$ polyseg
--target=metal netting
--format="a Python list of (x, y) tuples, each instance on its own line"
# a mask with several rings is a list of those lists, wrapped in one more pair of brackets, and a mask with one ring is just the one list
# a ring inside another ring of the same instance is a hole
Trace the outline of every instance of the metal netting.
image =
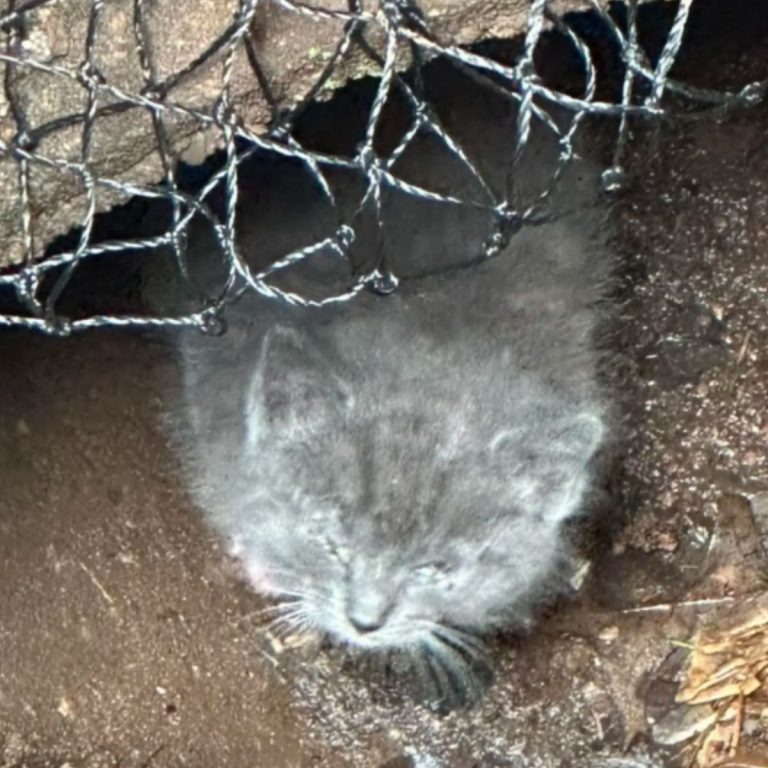
[[(711, 113), (759, 102), (766, 94), (766, 82), (746, 83), (738, 92), (722, 92), (690, 86), (671, 77), (694, 2), (682, 0), (675, 5), (663, 45), (653, 56), (641, 46), (638, 31), (639, 2), (607, 4), (597, 0), (584, 3), (620, 52), (620, 99), (600, 98), (598, 69), (590, 43), (547, 0), (531, 0), (520, 55), (509, 65), (478, 50), (444, 43), (432, 32), (428, 18), (414, 0), (349, 0), (346, 12), (287, 0), (241, 0), (232, 24), (183, 70), (159, 79), (155, 56), (157, 42), (150, 44), (146, 19), (148, 0), (133, 0), (133, 39), (145, 85), (133, 93), (113, 84), (99, 70), (94, 51), (103, 27), (104, 0), (91, 0), (82, 63), (77, 69), (37, 59), (25, 43), (28, 16), (64, 0), (10, 0), (0, 20), (6, 38), (0, 57), (5, 66), (5, 95), (15, 128), (15, 135), (0, 137), (0, 161), (15, 163), (18, 187), (3, 192), (19, 196), (21, 214), (18, 226), (24, 251), (19, 264), (0, 272), (0, 288), (13, 293), (16, 309), (0, 314), (0, 326), (25, 327), (59, 335), (102, 326), (213, 327), (227, 304), (247, 290), (269, 299), (316, 307), (350, 300), (367, 286), (383, 291), (394, 289), (398, 279), (381, 262), (359, 275), (350, 268), (349, 286), (339, 293), (311, 299), (277, 287), (273, 277), (329, 248), (344, 261), (356, 236), (359, 211), (372, 210), (380, 228), (383, 189), (441, 204), (470, 206), (490, 212), (494, 225), (477, 248), (482, 257), (494, 256), (513, 232), (540, 217), (566, 166), (575, 158), (574, 140), (588, 114), (615, 117), (616, 127), (613, 161), (602, 176), (608, 191), (621, 185), (629, 121), (636, 116), (655, 119), (665, 116), (669, 97)], [(185, 252), (189, 224), (198, 215), (209, 221), (228, 275), (218, 297), (193, 311), (160, 316), (101, 314), (68, 319), (61, 311), (59, 301), (74, 273), (84, 262), (120, 253), (153, 250), (171, 252), (182, 275), (186, 273)], [(273, 261), (266, 269), (255, 270), (237, 247), (239, 166), (256, 152), (299, 160), (332, 205), (335, 197), (326, 175), (333, 169), (352, 171), (366, 182), (356, 212), (327, 237)], [(534, 122), (540, 122), (558, 141), (559, 157), (545, 190), (532, 199), (520, 200), (512, 181), (503, 192), (494, 191), (428, 102), (411, 73), (440, 56), (473, 78), (478, 88), (490, 88), (516, 104), (514, 163), (524, 154)], [(272, 99), (259, 65), (259, 47), (252, 31), (256, 12), (264, 4), (317, 21), (335, 19), (344, 30), (322, 72), (293, 110), (274, 109), (271, 131), (260, 135), (251, 130), (232, 104), (231, 83), (235, 57), (245, 56), (268, 101)], [(327, 154), (303, 146), (293, 130), (296, 121), (353, 51), (363, 54), (380, 72), (362, 143), (351, 156)], [(154, 186), (103, 176), (90, 160), (95, 125), (107, 115), (129, 110), (144, 110), (150, 118), (165, 176)], [(41, 258), (36, 252), (30, 183), (37, 166), (77, 178), (87, 200), (75, 247)], [(397, 175), (397, 162), (416, 137), (426, 133), (435, 138), (474, 177), (479, 194), (470, 200), (410, 183)], [(93, 235), (100, 189), (172, 204), (171, 226), (157, 236), (98, 241)], [(194, 195), (184, 191), (177, 181), (177, 162), (163, 121), (179, 117), (218, 133), (226, 160)], [(14, 83), (16, 70), (34, 70), (83, 89), (87, 108), (42, 126), (32, 126)], [(544, 32), (556, 29), (576, 54), (581, 66), (578, 94), (549, 87), (537, 69), (537, 50)], [(219, 99), (211, 111), (202, 111), (175, 100), (175, 88), (222, 52)], [(410, 121), (393, 150), (382, 155), (375, 140), (385, 107), (396, 89), (408, 106)], [(81, 133), (78, 160), (56, 158), (42, 152), (41, 138), (76, 126)], [(209, 202), (215, 189), (225, 189), (224, 212), (216, 212)], [(567, 114), (565, 124), (553, 114)]]

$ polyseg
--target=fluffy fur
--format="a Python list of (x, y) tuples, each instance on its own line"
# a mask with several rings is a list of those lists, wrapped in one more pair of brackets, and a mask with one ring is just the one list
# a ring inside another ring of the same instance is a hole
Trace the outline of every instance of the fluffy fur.
[(227, 335), (212, 339), (191, 331), (182, 343), (187, 466), (196, 498), (211, 524), (228, 539), (255, 589), (283, 601), (282, 618), (289, 626), (316, 628), (340, 642), (364, 648), (425, 651), (449, 665), (481, 652), (476, 635), (521, 621), (560, 559), (563, 522), (578, 513), (590, 482), (590, 463), (605, 434), (605, 408), (596, 380), (595, 305), (611, 264), (599, 238), (600, 220), (585, 211), (517, 234), (505, 254), (476, 268), (404, 283), (396, 294), (384, 298), (368, 294), (340, 307), (306, 311), (246, 296), (232, 308)]

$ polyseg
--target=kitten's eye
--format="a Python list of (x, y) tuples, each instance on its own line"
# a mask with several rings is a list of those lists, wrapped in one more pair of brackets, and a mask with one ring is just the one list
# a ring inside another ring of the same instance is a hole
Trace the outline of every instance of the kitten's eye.
[(445, 577), (451, 572), (452, 568), (451, 564), (446, 561), (432, 561), (434, 562), (424, 563), (413, 570), (412, 575), (416, 583), (426, 583), (436, 581)]

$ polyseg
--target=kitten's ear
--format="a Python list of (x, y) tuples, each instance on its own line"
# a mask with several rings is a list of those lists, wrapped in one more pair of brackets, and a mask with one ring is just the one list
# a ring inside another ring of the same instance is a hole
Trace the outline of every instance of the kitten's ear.
[(600, 444), (604, 433), (604, 426), (602, 420), (594, 414), (588, 413), (582, 413), (559, 424), (552, 434), (553, 447), (564, 455), (571, 456), (578, 461), (586, 463)]
[(537, 431), (518, 429), (499, 433), (490, 446), (501, 462), (508, 481), (508, 487), (516, 502), (547, 521), (557, 523), (569, 517), (578, 509), (588, 476), (587, 467), (603, 436), (604, 427), (600, 418), (594, 414), (587, 412), (556, 420), (547, 425), (545, 419)]
[(300, 427), (331, 417), (340, 417), (351, 404), (350, 390), (344, 381), (340, 363), (335, 357), (327, 353), (310, 334), (290, 327), (276, 326), (267, 332), (263, 341), (247, 404), (248, 418), (254, 427), (263, 426), (265, 421), (273, 425)]
[[(499, 431), (493, 437), (489, 446), (494, 453), (499, 453), (505, 450), (522, 451), (532, 456), (539, 452), (552, 454), (566, 460), (571, 459), (577, 462), (586, 463), (599, 445), (603, 437), (604, 427), (601, 419), (596, 415), (586, 412), (546, 425), (546, 420), (542, 419), (542, 426), (537, 429), (535, 436), (531, 430), (524, 427), (516, 427)], [(534, 446), (539, 447), (537, 452)]]

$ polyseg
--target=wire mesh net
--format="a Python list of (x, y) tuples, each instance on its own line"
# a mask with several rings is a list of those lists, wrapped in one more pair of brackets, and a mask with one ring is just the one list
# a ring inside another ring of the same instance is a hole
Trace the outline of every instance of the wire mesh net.
[[(621, 186), (630, 120), (635, 118), (658, 119), (668, 113), (670, 99), (710, 115), (763, 100), (766, 82), (745, 83), (739, 91), (722, 92), (689, 85), (671, 76), (695, 2), (687, 0), (668, 6), (670, 20), (658, 51), (645, 50), (638, 33), (639, 2), (607, 4), (594, 0), (583, 4), (619, 53), (618, 97), (606, 98), (599, 87), (600, 71), (594, 50), (570, 19), (545, 0), (530, 0), (519, 55), (509, 64), (483, 50), (445, 42), (432, 30), (428, 15), (414, 0), (349, 0), (346, 10), (283, 0), (241, 0), (230, 25), (183, 68), (161, 77), (156, 56), (165, 42), (148, 29), (148, 0), (130, 0), (133, 39), (109, 42), (132, 46), (140, 62), (143, 81), (134, 91), (113, 83), (99, 68), (98, 43), (110, 35), (103, 0), (80, 3), (88, 12), (81, 64), (73, 68), (39, 56), (30, 41), (31, 20), (47, 9), (71, 0), (9, 0), (0, 22), (6, 41), (0, 55), (5, 71), (6, 128), (0, 133), (0, 164), (12, 165), (15, 185), (3, 191), (14, 199), (21, 254), (0, 272), (0, 288), (13, 296), (11, 307), (0, 307), (0, 326), (25, 327), (59, 335), (103, 326), (194, 326), (214, 330), (227, 304), (249, 290), (271, 300), (316, 307), (348, 301), (368, 287), (384, 293), (396, 289), (399, 276), (388, 270), (385, 255), (360, 273), (348, 259), (363, 211), (371, 212), (381, 231), (386, 226), (381, 215), (383, 190), (447, 206), (467, 206), (488, 211), (492, 224), (476, 250), (481, 259), (495, 256), (519, 228), (540, 220), (565, 168), (576, 158), (575, 139), (589, 114), (615, 119), (613, 158), (601, 177), (607, 191)], [(285, 254), (256, 270), (238, 247), (239, 172), (243, 163), (257, 153), (298, 160), (331, 206), (336, 202), (327, 174), (335, 168), (356, 174), (364, 181), (356, 209), (322, 239)], [(217, 243), (210, 256), (224, 264), (227, 276), (216, 296), (190, 312), (69, 316), (61, 310), (61, 297), (80, 265), (126, 253), (149, 251), (171, 255), (181, 276), (187, 275), (186, 248), (191, 222), (198, 216), (208, 221)], [(533, 124), (539, 123), (557, 141), (558, 157), (545, 188), (527, 199), (516, 191), (513, 173), (505, 189), (494, 190), (431, 105), (420, 85), (419, 71), (438, 56), (470, 77), (478, 89), (490, 89), (516, 104), (513, 134), (515, 165), (526, 152)], [(292, 109), (285, 110), (276, 102), (260, 64), (261, 44), (255, 31), (258, 11), (266, 5), (314, 22), (339, 22), (341, 33), (321, 72)], [(302, 144), (294, 129), (297, 120), (352, 55), (363, 55), (378, 75), (362, 141), (350, 155), (324, 153)], [(112, 114), (135, 110), (146, 112), (163, 174), (154, 185), (108, 175), (91, 155), (98, 123)], [(74, 246), (41, 256), (34, 201), (35, 172), (40, 168), (74, 179), (85, 203)], [(474, 178), (477, 194), (468, 197), (415, 184), (398, 175), (398, 161), (417, 137), (428, 133)], [(172, 211), (166, 231), (155, 235), (104, 240), (93, 235), (102, 192), (169, 202)], [(173, 120), (184, 120), (217, 135), (225, 160), (193, 194), (178, 182), (178, 158), (166, 126)], [(349, 282), (343, 290), (312, 298), (279, 287), (274, 277), (329, 250), (342, 262), (349, 262)], [(32, 71), (48, 76), (47, 88), (80, 88), (85, 109), (36, 125), (27, 101), (18, 89), (18, 75)], [(578, 87), (558, 90), (541, 76), (538, 52), (544, 34), (555, 29), (579, 61)], [(232, 73), (237, 61), (248, 61), (254, 85), (274, 107), (269, 132), (252, 131), (232, 98)], [(211, 109), (194, 108), (177, 96), (178, 88), (216, 58), (220, 93)], [(407, 106), (408, 120), (394, 147), (382, 152), (376, 140), (386, 106), (396, 92)], [(78, 130), (77, 156), (59, 157), (46, 152), (46, 139), (59, 132)], [(210, 203), (215, 191), (224, 189), (224, 205), (218, 209)]]

